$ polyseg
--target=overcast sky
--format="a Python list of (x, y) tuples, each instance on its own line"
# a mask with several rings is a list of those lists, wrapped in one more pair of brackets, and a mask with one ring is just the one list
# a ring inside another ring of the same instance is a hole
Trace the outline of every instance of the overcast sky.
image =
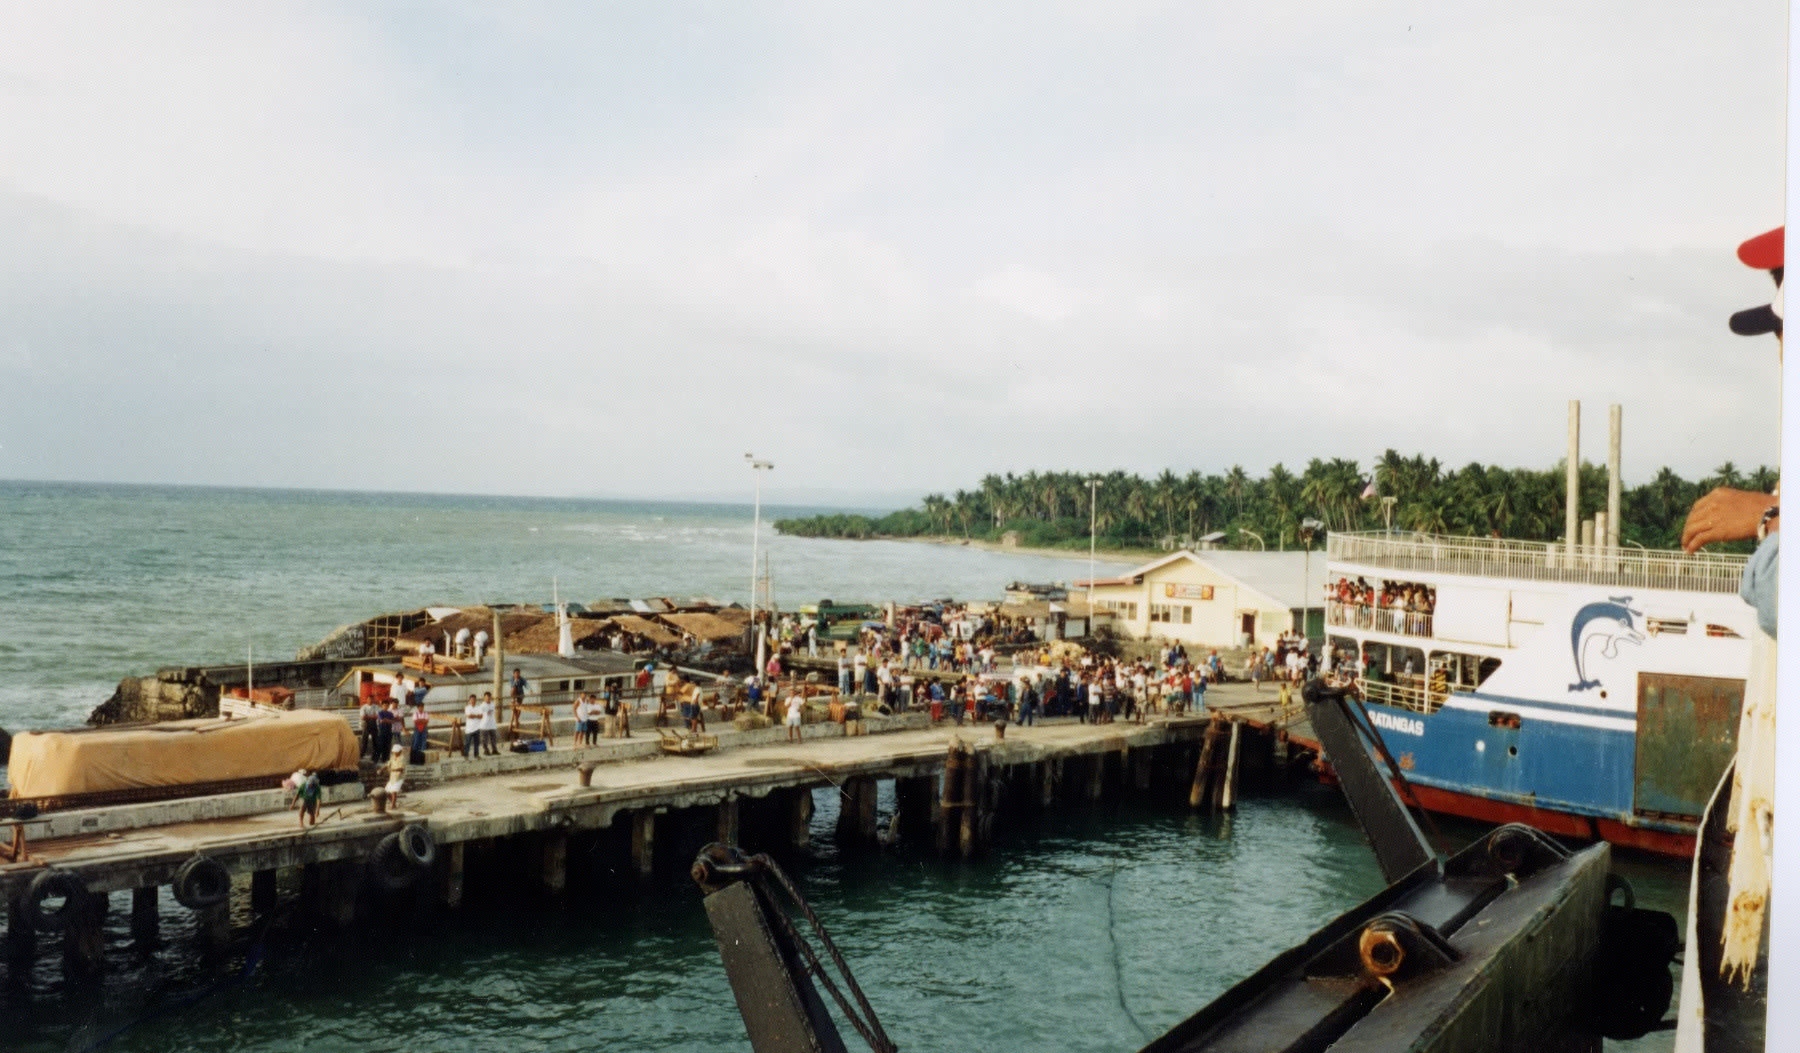
[(1776, 341), (1731, 336), (1729, 314), (1769, 300), (1772, 284), (1734, 259), (1738, 242), (1782, 222), (1786, 11), (1780, 0), (1704, 3), (907, 3), (46, 4), (5, 1), (0, 28), (0, 478), (631, 496), (749, 497), (746, 449), (776, 462), (764, 499), (864, 503), (972, 486), (988, 471), (1300, 467), (1313, 455), (1370, 461), (1384, 450), (1546, 468), (1562, 456), (1567, 399), (1584, 401), (1586, 456), (1603, 461), (1607, 403), (1624, 404), (1628, 482), (1667, 464), (1686, 475), (1777, 460)]

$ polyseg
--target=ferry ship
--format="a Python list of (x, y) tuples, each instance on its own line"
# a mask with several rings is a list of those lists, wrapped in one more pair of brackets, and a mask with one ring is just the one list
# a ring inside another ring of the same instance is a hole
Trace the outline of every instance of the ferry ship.
[(1492, 823), (1524, 822), (1547, 832), (1678, 856), (1692, 856), (1697, 826), (1711, 792), (1734, 753), (1755, 612), (1736, 595), (1746, 557), (1417, 534), (1333, 532), (1327, 543), (1326, 650), (1336, 670), (1354, 663), (1367, 713), (1426, 809)]

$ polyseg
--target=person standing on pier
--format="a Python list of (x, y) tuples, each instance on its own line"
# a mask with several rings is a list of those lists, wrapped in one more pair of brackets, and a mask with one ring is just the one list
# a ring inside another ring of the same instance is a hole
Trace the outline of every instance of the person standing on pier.
[(481, 744), (489, 756), (498, 755), (497, 742), (497, 705), (491, 692), (484, 692), (481, 708)]
[(804, 700), (797, 682), (795, 688), (786, 701), (786, 716), (787, 740), (791, 742), (802, 742), (802, 717)]
[(322, 792), (321, 784), (317, 773), (302, 768), (294, 773), (295, 794), (294, 803), (299, 809), (299, 825), (303, 830), (308, 824), (309, 816), (312, 825), (317, 825), (319, 808)]
[(471, 691), (464, 709), (464, 728), (463, 755), (464, 759), (480, 756), (483, 716), (483, 709), (478, 695)]
[(867, 658), (863, 649), (859, 648), (854, 656), (853, 663), (852, 693), (862, 694), (867, 667)]
[(423, 756), (428, 744), (428, 735), (430, 720), (425, 704), (424, 693), (420, 692), (415, 695), (412, 717), (413, 730), (411, 748), (413, 754), (419, 763), (424, 763)]
[(839, 694), (847, 696), (850, 692), (850, 666), (845, 652), (840, 648), (837, 655), (837, 670)]
[(391, 699), (382, 703), (377, 715), (377, 763), (390, 752), (394, 745), (394, 733), (399, 719), (395, 707), (398, 703)]
[(515, 713), (523, 706), (527, 687), (527, 682), (521, 670), (515, 667), (512, 672), (510, 687), (513, 709)]
[(381, 756), (377, 749), (379, 709), (372, 696), (365, 696), (359, 711), (362, 728), (362, 753), (368, 760), (379, 763)]
[(1020, 683), (1018, 722), (1020, 726), (1034, 726), (1039, 702), (1039, 693), (1033, 678), (1027, 677)]
[(397, 805), (404, 783), (405, 774), (407, 767), (407, 753), (400, 744), (394, 744), (391, 748), (387, 767), (389, 776), (385, 788), (388, 795), (390, 806)]

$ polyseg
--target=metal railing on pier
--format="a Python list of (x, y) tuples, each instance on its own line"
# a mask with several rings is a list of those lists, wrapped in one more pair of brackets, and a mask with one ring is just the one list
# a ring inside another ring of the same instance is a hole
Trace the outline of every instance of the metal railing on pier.
[(1626, 587), (1733, 593), (1737, 592), (1747, 557), (1740, 555), (1656, 551), (1424, 534), (1375, 533), (1331, 533), (1327, 543), (1328, 560), (1403, 572), (1449, 574)]

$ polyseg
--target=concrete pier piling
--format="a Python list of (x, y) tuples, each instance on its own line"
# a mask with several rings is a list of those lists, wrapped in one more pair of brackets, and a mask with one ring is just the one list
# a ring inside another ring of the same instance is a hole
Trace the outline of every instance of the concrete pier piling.
[(266, 915), (273, 912), (277, 905), (277, 872), (273, 869), (263, 869), (252, 872), (250, 888), (250, 904), (252, 912), (258, 915)]
[(138, 886), (132, 890), (132, 901), (130, 929), (133, 940), (142, 948), (154, 947), (159, 941), (160, 927), (160, 887), (155, 885)]
[(558, 830), (544, 835), (541, 851), (540, 884), (545, 891), (554, 895), (564, 893), (568, 883), (568, 852), (569, 838), (567, 832)]
[(634, 874), (647, 881), (653, 874), (655, 848), (656, 816), (652, 810), (640, 810), (632, 814), (631, 856)]

